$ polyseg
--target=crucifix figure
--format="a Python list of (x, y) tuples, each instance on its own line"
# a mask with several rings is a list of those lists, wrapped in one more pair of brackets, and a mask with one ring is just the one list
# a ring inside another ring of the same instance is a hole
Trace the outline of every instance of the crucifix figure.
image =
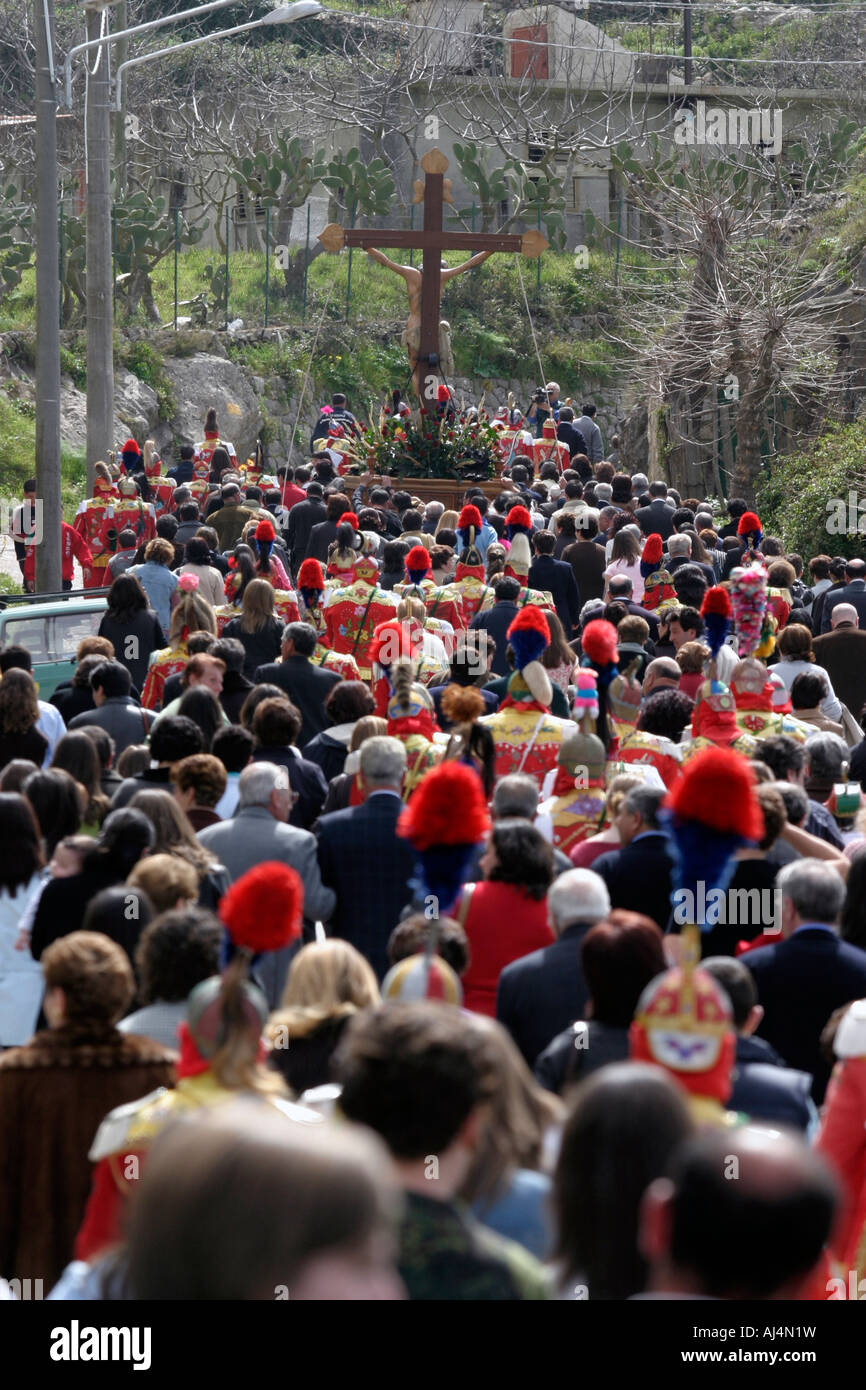
[[(439, 378), (453, 372), (450, 325), (440, 319), (441, 284), (485, 261), (493, 252), (520, 252), (530, 258), (538, 257), (549, 244), (538, 230), (520, 234), (451, 232), (443, 228), (443, 204), (453, 204), (450, 181), (443, 178), (449, 160), (436, 148), (420, 160), (426, 179), (414, 182), (414, 204), (423, 204), (424, 218), (422, 231), (346, 230), (336, 224), (329, 224), (318, 237), (327, 252), (336, 253), (346, 246), (364, 248), (371, 257), (405, 280), (409, 301), (409, 316), (402, 340), (407, 349), (415, 390), (421, 402), (435, 399)], [(380, 246), (422, 250), (422, 269), (392, 262), (380, 251)], [(450, 269), (442, 264), (442, 251), (451, 249), (468, 250), (477, 252), (461, 265)]]

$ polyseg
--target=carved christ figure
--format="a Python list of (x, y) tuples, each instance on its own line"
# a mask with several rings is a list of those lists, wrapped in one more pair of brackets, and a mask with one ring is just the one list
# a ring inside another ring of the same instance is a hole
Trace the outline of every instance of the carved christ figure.
[[(421, 312), (423, 272), (414, 266), (396, 264), (376, 248), (367, 247), (367, 255), (405, 280), (409, 303), (409, 316), (400, 342), (407, 348), (412, 373), (420, 398), (423, 390), (423, 371), (419, 373), (418, 356), (420, 349)], [(445, 377), (452, 376), (454, 371), (450, 325), (445, 321), (440, 321), (438, 334), (440, 369)], [(459, 266), (452, 268), (443, 265), (440, 273), (442, 282), (446, 282), (480, 264), (492, 255), (493, 251), (481, 251)]]

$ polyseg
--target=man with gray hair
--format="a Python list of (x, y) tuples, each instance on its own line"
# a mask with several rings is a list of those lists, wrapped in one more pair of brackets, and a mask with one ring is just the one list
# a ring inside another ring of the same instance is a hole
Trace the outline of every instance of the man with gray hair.
[(396, 833), (397, 822), (403, 809), (402, 786), (406, 768), (406, 749), (398, 739), (377, 735), (363, 742), (360, 752), (360, 780), (365, 800), (361, 805), (323, 815), (318, 824), (318, 853), (323, 882), (335, 892), (336, 902), (328, 933), (351, 942), (369, 962), (381, 981), (388, 969), (387, 943), (405, 908), (412, 900), (410, 881), (414, 872), (414, 857), (408, 842)]
[(631, 576), (624, 574), (612, 574), (607, 582), (607, 591), (611, 602), (618, 601), (624, 603), (630, 615), (642, 618), (648, 625), (650, 629), (650, 639), (654, 642), (658, 640), (658, 616), (651, 610), (647, 610), (635, 601), (633, 595), (634, 586)]
[[(270, 762), (260, 761), (246, 767), (240, 775), (238, 809), (234, 817), (202, 830), (198, 837), (202, 845), (213, 853), (226, 868), (232, 881), (263, 862), (276, 861), (287, 865), (299, 873), (304, 889), (304, 937), (312, 940), (315, 921), (329, 918), (335, 903), (335, 892), (323, 885), (317, 860), (315, 839), (311, 832), (288, 825), (294, 799), (286, 769)], [(294, 944), (280, 951), (267, 954), (256, 968), (256, 976), (272, 1008), (279, 1005), (291, 958), (298, 946)]]
[(553, 944), (511, 963), (501, 972), (497, 993), (496, 1016), (509, 1031), (530, 1067), (553, 1039), (576, 1019), (582, 1017), (588, 993), (581, 966), (581, 944), (587, 932), (610, 912), (610, 899), (604, 883), (593, 871), (577, 868), (560, 875), (550, 887), (547, 898), (549, 922), (557, 938)]
[(422, 530), (425, 535), (434, 535), (436, 530), (437, 525), (445, 509), (443, 501), (431, 500), (426, 503), (424, 510), (424, 521), (422, 526)]
[(781, 897), (781, 941), (745, 953), (742, 958), (754, 978), (764, 1016), (757, 1032), (780, 1054), (788, 1066), (812, 1074), (812, 1098), (820, 1106), (832, 1068), (820, 1050), (820, 1037), (833, 1012), (845, 1003), (866, 996), (866, 952), (839, 939), (837, 924), (845, 896), (845, 886), (833, 867), (818, 859), (802, 858), (782, 868), (775, 882)]

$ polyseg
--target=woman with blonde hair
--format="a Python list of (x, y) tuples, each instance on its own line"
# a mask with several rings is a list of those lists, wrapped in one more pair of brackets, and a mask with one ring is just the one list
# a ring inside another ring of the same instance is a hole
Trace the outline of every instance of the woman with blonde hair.
[(331, 1081), (330, 1062), (348, 1020), (361, 1010), (377, 1006), (381, 1001), (376, 977), (369, 963), (349, 942), (334, 938), (305, 945), (294, 959), (284, 990), (281, 1007), (272, 1014), (264, 1034), (271, 1047), (270, 1062), (296, 1094)]
[(180, 673), (185, 669), (188, 658), (187, 642), (191, 633), (204, 631), (216, 636), (217, 626), (213, 608), (198, 592), (198, 577), (191, 574), (181, 575), (178, 588), (180, 598), (172, 612), (167, 647), (152, 654), (142, 697), (142, 706), (152, 710), (160, 708), (166, 680), (172, 675)]
[(439, 535), (440, 531), (444, 530), (448, 530), (452, 531), (456, 530), (458, 519), (458, 512), (454, 510), (444, 510), (437, 523), (434, 533), (434, 537)]
[(630, 773), (617, 773), (607, 785), (604, 816), (598, 833), (580, 842), (571, 852), (570, 856), (573, 866), (583, 868), (591, 868), (595, 859), (612, 849), (620, 848), (620, 838), (615, 823), (615, 818), (626, 795), (632, 788), (641, 785), (642, 778)]
[(155, 789), (137, 792), (128, 805), (143, 813), (153, 827), (155, 840), (150, 853), (174, 855), (193, 867), (198, 877), (198, 905), (215, 910), (229, 883), (227, 871), (214, 855), (199, 842), (186, 815), (170, 792)]
[(244, 591), (240, 616), (234, 618), (225, 626), (222, 636), (240, 639), (245, 651), (243, 674), (252, 680), (258, 667), (272, 663), (278, 659), (281, 651), (283, 623), (275, 617), (274, 588), (267, 579), (257, 578), (249, 581)]

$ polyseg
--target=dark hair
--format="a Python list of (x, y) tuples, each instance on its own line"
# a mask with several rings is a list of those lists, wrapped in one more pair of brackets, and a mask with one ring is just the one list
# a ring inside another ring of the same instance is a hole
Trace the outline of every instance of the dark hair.
[(605, 921), (593, 926), (584, 938), (581, 947), (581, 959), (589, 996), (593, 1002), (593, 1019), (612, 1027), (627, 1028), (631, 1022), (639, 999), (646, 985), (666, 968), (662, 934), (656, 923), (642, 914), (614, 908)]
[(78, 689), (85, 689), (90, 690), (90, 676), (95, 669), (108, 659), (104, 655), (94, 653), (81, 658), (78, 662), (72, 677), (72, 686)]
[[(403, 919), (394, 929), (389, 937), (387, 949), (388, 960), (391, 967), (406, 958), (426, 951), (434, 924), (418, 912)], [(460, 977), (469, 965), (470, 956), (469, 945), (464, 928), (454, 919), (447, 917), (439, 917), (436, 924), (436, 952)]]
[(5, 674), (8, 670), (17, 669), (32, 672), (32, 657), (30, 651), (22, 645), (12, 644), (0, 652), (0, 673)]
[(342, 493), (336, 493), (329, 496), (326, 504), (327, 520), (334, 522), (339, 522), (340, 518), (347, 512), (351, 511), (351, 505), (349, 497)]
[(125, 883), (108, 887), (97, 893), (90, 901), (86, 909), (82, 924), (82, 931), (99, 932), (118, 944), (125, 952), (132, 963), (139, 938), (143, 929), (147, 927), (154, 917), (154, 906), (146, 892), (141, 888)]
[(101, 689), (106, 698), (115, 698), (128, 696), (131, 689), (132, 682), (131, 675), (128, 669), (118, 661), (102, 661), (92, 672), (90, 678), (91, 690)]
[(15, 667), (6, 671), (0, 684), (0, 730), (7, 735), (25, 734), (34, 729), (40, 717), (36, 685), (30, 672), (21, 667)]
[(245, 728), (238, 724), (220, 727), (214, 736), (211, 746), (211, 754), (219, 758), (228, 773), (241, 772), (249, 762), (254, 746), (252, 734)]
[(209, 548), (205, 540), (199, 536), (193, 536), (185, 544), (185, 563), (202, 566), (209, 565)]
[(622, 804), (627, 811), (633, 814), (639, 814), (646, 825), (651, 829), (659, 830), (659, 811), (667, 794), (666, 790), (641, 784), (628, 790)]
[(674, 610), (670, 615), (669, 621), (677, 621), (684, 631), (694, 631), (697, 639), (702, 635), (704, 627), (703, 620), (697, 608), (683, 605), (678, 610)]
[(729, 999), (732, 1007), (734, 1025), (738, 1031), (744, 1026), (752, 1010), (758, 1002), (758, 994), (754, 979), (750, 971), (742, 961), (725, 956), (703, 958), (700, 963), (702, 969), (712, 976), (722, 988)]
[(591, 1300), (625, 1300), (644, 1290), (648, 1269), (638, 1247), (639, 1208), (648, 1185), (663, 1174), (673, 1152), (691, 1132), (693, 1127), (685, 1094), (659, 1066), (625, 1062), (607, 1066), (590, 1077), (575, 1093), (573, 1107), (565, 1122), (553, 1185), (553, 1204), (558, 1235), (555, 1255), (565, 1280), (581, 1278)]
[(382, 551), (383, 569), (389, 572), (403, 572), (403, 561), (410, 548), (407, 542), (394, 540), (385, 543)]
[(40, 829), (32, 806), (27, 798), (19, 793), (1, 792), (0, 797), (0, 890), (5, 890), (12, 896), (19, 887), (26, 885), (43, 866), (44, 861), (40, 839)]
[(129, 621), (135, 613), (146, 610), (149, 606), (146, 592), (136, 576), (128, 573), (122, 573), (112, 581), (107, 600), (107, 616), (116, 622), (123, 624)]
[(776, 735), (762, 740), (758, 743), (755, 755), (769, 767), (777, 781), (786, 782), (789, 772), (800, 773), (806, 765), (806, 750), (787, 735)]
[(299, 621), (285, 624), (282, 634), (282, 641), (291, 640), (299, 654), (308, 658), (313, 655), (318, 640), (316, 630), (311, 624)]
[(294, 744), (299, 734), (302, 722), (302, 717), (298, 709), (283, 694), (280, 699), (268, 698), (258, 704), (252, 722), (252, 732), (259, 747), (280, 747)]
[(120, 879), (125, 879), (144, 853), (152, 849), (155, 843), (155, 832), (152, 823), (143, 812), (131, 807), (124, 807), (110, 812), (104, 822), (92, 853), (87, 858), (84, 867), (89, 870), (105, 863)]
[(554, 864), (551, 846), (530, 822), (515, 818), (495, 821), (491, 831), (491, 840), (498, 862), (488, 876), (489, 880), (511, 884), (519, 888), (533, 901), (543, 901), (554, 878)]
[(831, 560), (829, 556), (823, 554), (815, 556), (809, 561), (808, 566), (812, 579), (816, 582), (830, 577), (830, 572)]
[(679, 742), (682, 732), (691, 720), (694, 703), (685, 693), (675, 688), (664, 688), (650, 694), (642, 705), (637, 725), (638, 730), (671, 739), (675, 743)]
[(840, 934), (843, 940), (854, 946), (866, 949), (866, 853), (853, 856), (846, 882), (846, 893), (840, 916)]
[(819, 705), (827, 694), (827, 684), (823, 675), (817, 673), (801, 672), (795, 678), (791, 686), (790, 693), (792, 707), (795, 712), (800, 709), (811, 709)]
[(482, 1035), (464, 1023), (459, 1011), (436, 1004), (391, 1002), (384, 1006), (352, 1016), (332, 1062), (333, 1075), (342, 1085), (340, 1109), (347, 1119), (368, 1126), (380, 1134), (395, 1157), (409, 1160), (446, 1152), (469, 1116), (486, 1097), (482, 1081)]
[(405, 531), (419, 531), (423, 524), (423, 518), (420, 512), (413, 508), (405, 510), (401, 518), (401, 522)]
[(240, 721), (244, 728), (251, 730), (256, 710), (265, 699), (278, 699), (286, 703), (287, 697), (285, 692), (281, 687), (268, 683), (262, 683), (254, 687), (245, 699), (240, 712)]
[[(687, 564), (677, 569), (673, 575), (673, 586), (678, 600), (681, 605), (698, 611), (708, 586), (704, 572), (694, 564)], [(701, 630), (703, 625), (701, 620)]]
[(32, 759), (12, 759), (0, 772), (0, 791), (7, 792), (21, 792), (24, 784), (30, 775), (38, 770), (37, 765)]
[(152, 759), (159, 763), (172, 763), (192, 754), (205, 751), (202, 731), (193, 720), (185, 716), (163, 715), (150, 733), (150, 747)]
[(245, 658), (245, 650), (243, 644), (239, 639), (230, 637), (222, 637), (213, 641), (209, 649), (209, 654), (223, 662), (227, 672), (241, 672)]
[(494, 596), (497, 601), (514, 602), (519, 595), (521, 587), (518, 580), (510, 576), (504, 576), (498, 579), (494, 585)]
[(552, 555), (556, 546), (556, 537), (552, 532), (545, 530), (537, 530), (533, 536), (533, 546), (537, 554), (548, 555)]
[(36, 817), (49, 859), (60, 840), (78, 832), (82, 818), (82, 810), (79, 793), (75, 778), (67, 771), (60, 768), (50, 768), (32, 773), (25, 781), (22, 790)]
[(103, 774), (110, 766), (116, 753), (116, 742), (100, 725), (84, 725), (81, 729), (93, 743), (96, 749)]
[(182, 504), (178, 509), (178, 513), (182, 521), (186, 522), (197, 521), (199, 518), (199, 509), (198, 504), (194, 501), (190, 501)]
[(187, 998), (196, 985), (219, 972), (221, 926), (214, 914), (198, 907), (170, 910), (160, 915), (142, 931), (136, 951), (136, 960), (140, 982), (140, 996), (143, 1004), (179, 1002)]
[(88, 797), (88, 804), (84, 813), (85, 819), (101, 822), (107, 812), (109, 803), (101, 790), (101, 779), (102, 771), (95, 745), (82, 730), (70, 730), (59, 739), (54, 751), (50, 767), (65, 770), (86, 789)]
[(359, 719), (375, 712), (375, 700), (368, 686), (362, 681), (341, 681), (331, 689), (325, 700), (324, 707), (332, 724), (336, 725), (355, 722)]
[[(687, 1141), (674, 1155), (667, 1172), (672, 1186), (669, 1260), (696, 1280), (696, 1291), (712, 1298), (765, 1299), (814, 1267), (829, 1236), (838, 1203), (837, 1182), (821, 1158), (789, 1135), (764, 1131), (765, 1143), (790, 1154), (788, 1181), (772, 1184), (765, 1157), (737, 1152), (748, 1140), (749, 1131), (706, 1129)], [(730, 1181), (730, 1157), (738, 1158), (738, 1181)], [(757, 1182), (749, 1181), (751, 1161), (760, 1172)]]
[(201, 732), (204, 752), (210, 749), (214, 735), (223, 723), (222, 707), (211, 689), (201, 684), (185, 691), (178, 707), (178, 717), (187, 718), (196, 725)]

